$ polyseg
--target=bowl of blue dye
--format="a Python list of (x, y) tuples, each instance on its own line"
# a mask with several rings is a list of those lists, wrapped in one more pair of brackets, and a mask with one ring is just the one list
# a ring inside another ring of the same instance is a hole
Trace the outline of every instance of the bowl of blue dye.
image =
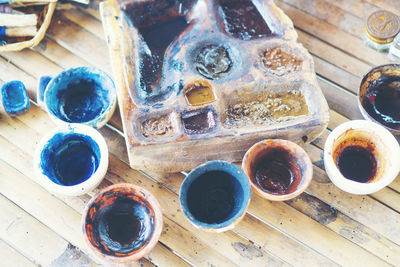
[(51, 79), (46, 88), (44, 94), (44, 103), (50, 116), (55, 122), (63, 124), (68, 123), (81, 123), (98, 129), (105, 125), (112, 115), (116, 106), (116, 93), (115, 86), (111, 78), (105, 73), (97, 68), (89, 67), (79, 67), (67, 69), (52, 79)]
[(204, 164), (200, 165), (190, 172), (181, 185), (179, 198), (182, 210), (187, 219), (197, 228), (210, 232), (222, 232), (233, 229), (236, 224), (243, 218), (250, 202), (251, 192), (251, 186), (248, 178), (241, 168), (231, 163), (223, 161), (211, 161)]
[(108, 166), (108, 149), (105, 140), (99, 132), (91, 127), (85, 125), (75, 124), (66, 125), (54, 129), (43, 138), (39, 143), (34, 155), (34, 168), (38, 182), (49, 191), (56, 194), (73, 196), (82, 195), (92, 190), (100, 184), (106, 173)]

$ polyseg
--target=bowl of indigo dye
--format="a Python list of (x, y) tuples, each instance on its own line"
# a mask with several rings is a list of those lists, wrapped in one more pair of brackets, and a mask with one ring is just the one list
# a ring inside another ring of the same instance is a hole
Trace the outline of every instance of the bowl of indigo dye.
[(237, 166), (231, 163), (223, 161), (210, 161), (197, 167), (190, 172), (181, 185), (179, 198), (182, 210), (184, 214), (195, 227), (211, 232), (221, 232), (233, 229), (234, 227), (243, 217), (249, 204), (251, 195), (251, 189), (249, 181), (244, 172)]
[(378, 191), (388, 185), (396, 178), (400, 171), (400, 147), (398, 142), (389, 130), (378, 124), (367, 120), (356, 120), (343, 123), (334, 129), (327, 138), (324, 149), (324, 159), (325, 169), (331, 181), (338, 187), (344, 191), (354, 194), (370, 194)]
[(65, 126), (61, 126), (54, 129), (41, 140), (38, 145), (34, 155), (34, 167), (38, 182), (49, 191), (57, 194), (75, 196), (84, 194), (94, 189), (102, 180), (108, 168), (108, 149), (105, 140), (99, 132), (91, 127), (79, 124), (72, 124)]
[(116, 93), (115, 86), (111, 78), (105, 73), (97, 68), (89, 67), (79, 67), (68, 69), (62, 72), (51, 80), (46, 87), (44, 94), (44, 104), (51, 117), (58, 123), (79, 123), (88, 125), (98, 129), (104, 126), (111, 117), (116, 107)]
[(137, 260), (148, 254), (157, 243), (161, 234), (163, 222), (161, 208), (158, 202), (154, 196), (146, 190), (138, 186), (130, 184), (115, 184), (102, 190), (91, 199), (87, 205), (82, 218), (82, 227), (86, 242), (90, 248), (94, 251), (97, 256), (106, 261), (116, 263), (124, 263)]
[(400, 64), (388, 64), (373, 68), (372, 70), (363, 77), (360, 88), (358, 102), (361, 113), (366, 119), (377, 123), (383, 126), (392, 132), (393, 134), (400, 135)]
[(242, 162), (242, 168), (249, 178), (253, 189), (260, 196), (269, 200), (276, 201), (285, 201), (296, 197), (302, 193), (309, 185), (312, 179), (313, 172), (312, 163), (306, 152), (298, 145), (290, 141), (279, 139), (268, 139), (257, 143), (248, 150), (245, 155)]

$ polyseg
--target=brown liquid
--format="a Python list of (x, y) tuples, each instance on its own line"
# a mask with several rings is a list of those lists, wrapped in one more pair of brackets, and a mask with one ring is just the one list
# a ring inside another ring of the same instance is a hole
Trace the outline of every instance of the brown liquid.
[(200, 134), (204, 134), (209, 132), (213, 130), (216, 126), (216, 115), (214, 111), (208, 108), (205, 109), (197, 110), (185, 113), (181, 116), (184, 128), (185, 133), (190, 134), (188, 135)]
[(373, 179), (377, 171), (377, 162), (375, 157), (370, 150), (360, 146), (347, 146), (340, 152), (336, 163), (340, 171), (343, 175), (346, 178), (357, 182), (366, 183)]
[(210, 85), (207, 82), (203, 81), (197, 81), (187, 87), (185, 96), (188, 103), (188, 104), (193, 105), (201, 105), (209, 103), (215, 101), (215, 97)]
[(290, 155), (286, 152), (281, 151), (277, 151), (271, 153), (261, 160), (261, 162), (257, 164), (255, 175), (255, 181), (258, 186), (264, 191), (273, 194), (280, 195), (288, 193), (295, 190), (291, 189), (295, 182), (296, 178), (292, 170), (293, 160), (290, 159)]
[(170, 116), (166, 115), (158, 118), (151, 118), (147, 120), (142, 123), (142, 133), (144, 137), (151, 138), (159, 138), (171, 136), (175, 134), (174, 128), (173, 128)]

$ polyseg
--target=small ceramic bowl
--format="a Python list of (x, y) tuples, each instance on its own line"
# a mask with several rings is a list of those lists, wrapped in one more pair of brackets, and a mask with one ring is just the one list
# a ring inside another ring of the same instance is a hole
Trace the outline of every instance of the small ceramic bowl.
[(370, 194), (380, 190), (392, 182), (397, 176), (400, 170), (400, 148), (398, 143), (394, 136), (385, 128), (373, 122), (362, 120), (356, 120), (343, 123), (333, 130), (326, 140), (324, 151), (324, 161), (326, 172), (333, 183), (342, 190), (354, 194)]
[(249, 178), (254, 191), (262, 197), (274, 201), (283, 201), (291, 199), (301, 194), (309, 185), (312, 179), (313, 170), (311, 161), (304, 149), (292, 142), (280, 139), (268, 139), (257, 143), (250, 148), (246, 153), (242, 162), (242, 168)]
[[(116, 92), (114, 84), (111, 78), (106, 73), (96, 68), (88, 67), (69, 68), (50, 80), (45, 89), (43, 103), (51, 117), (55, 122), (60, 124), (71, 123), (79, 123), (88, 125), (98, 129), (105, 125), (112, 115), (116, 106)], [(39, 95), (43, 88), (39, 87)], [(46, 76), (43, 80), (44, 84), (46, 81)]]
[(29, 98), (27, 91), (24, 84), (20, 81), (11, 81), (4, 84), (1, 88), (1, 97), (4, 109), (10, 116), (14, 117), (19, 115), (25, 112), (29, 109), (30, 105)]
[(376, 67), (364, 76), (361, 83), (358, 98), (359, 108), (362, 114), (366, 119), (377, 123), (383, 126), (392, 132), (393, 134), (400, 135), (400, 64), (389, 64)]
[(74, 196), (84, 194), (95, 188), (102, 180), (106, 173), (108, 166), (108, 149), (105, 141), (101, 134), (96, 130), (86, 125), (73, 124), (56, 128), (51, 131), (40, 141), (34, 155), (34, 167), (38, 182), (49, 191), (57, 194)]
[(251, 189), (249, 181), (247, 177), (239, 167), (231, 163), (223, 161), (210, 161), (197, 167), (190, 172), (181, 185), (179, 198), (182, 210), (184, 214), (195, 227), (211, 232), (221, 232), (233, 229), (236, 224), (242, 219), (249, 204), (251, 195)]
[(82, 218), (82, 227), (86, 242), (91, 249), (104, 261), (116, 263), (125, 263), (138, 260), (148, 254), (157, 243), (161, 234), (163, 222), (161, 208), (158, 202), (154, 196), (146, 190), (137, 186), (130, 184), (117, 184), (108, 187), (102, 190), (91, 199), (87, 205)]

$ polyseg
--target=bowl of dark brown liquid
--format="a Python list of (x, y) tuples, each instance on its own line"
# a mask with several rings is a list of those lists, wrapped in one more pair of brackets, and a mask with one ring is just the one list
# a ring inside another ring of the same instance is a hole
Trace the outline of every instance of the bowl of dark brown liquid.
[(117, 184), (108, 187), (102, 190), (91, 199), (87, 206), (83, 216), (82, 225), (86, 241), (90, 248), (102, 259), (109, 262), (120, 263), (124, 263), (137, 260), (148, 254), (157, 243), (161, 233), (162, 227), (162, 215), (160, 206), (154, 196), (142, 188), (131, 184)]
[(312, 163), (306, 152), (298, 145), (290, 141), (279, 139), (268, 139), (255, 144), (247, 152), (244, 157), (242, 164), (242, 168), (249, 178), (254, 191), (264, 198), (275, 201), (282, 201), (291, 199), (301, 194), (307, 188), (311, 181), (312, 177)]
[(357, 120), (347, 122), (334, 129), (327, 139), (324, 151), (324, 160), (326, 172), (333, 183), (344, 191), (355, 194), (369, 194), (378, 191), (386, 186), (394, 180), (400, 171), (400, 148), (398, 143), (394, 136), (384, 127), (372, 122), (364, 120)]
[(400, 64), (389, 64), (374, 68), (368, 73), (364, 77), (361, 83), (359, 94), (359, 104), (360, 110), (364, 117), (367, 119), (380, 124), (391, 131), (393, 134), (400, 135)]

